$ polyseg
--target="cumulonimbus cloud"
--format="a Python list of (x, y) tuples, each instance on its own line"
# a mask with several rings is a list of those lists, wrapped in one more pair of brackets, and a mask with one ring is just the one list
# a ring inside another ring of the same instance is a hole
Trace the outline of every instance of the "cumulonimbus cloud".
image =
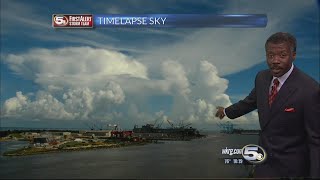
[[(217, 105), (225, 106), (230, 105), (229, 96), (224, 93), (229, 84), (226, 79), (219, 77), (217, 69), (214, 65), (205, 60), (199, 61), (197, 74), (187, 74), (185, 66), (177, 61), (171, 60), (163, 61), (159, 69), (162, 78), (153, 79), (148, 76), (148, 68), (136, 60), (118, 52), (102, 49), (96, 49), (85, 47), (68, 48), (32, 50), (26, 53), (8, 55), (5, 61), (14, 73), (30, 79), (44, 89), (36, 93), (35, 97), (19, 92), (13, 97), (5, 101), (2, 110), (2, 116), (6, 117), (46, 119), (63, 119), (76, 120), (105, 119), (112, 120), (112, 118), (153, 120), (162, 112), (161, 119), (171, 118), (175, 121), (189, 121), (196, 124), (213, 123), (217, 120), (214, 115)], [(173, 100), (173, 104), (168, 104), (171, 108), (171, 112), (164, 112), (161, 108), (151, 112), (145, 111), (143, 107), (152, 106), (149, 100), (154, 94), (170, 96)], [(85, 50), (90, 50), (90, 57)], [(99, 63), (99, 67), (91, 63)], [(192, 84), (189, 77), (193, 77)]]

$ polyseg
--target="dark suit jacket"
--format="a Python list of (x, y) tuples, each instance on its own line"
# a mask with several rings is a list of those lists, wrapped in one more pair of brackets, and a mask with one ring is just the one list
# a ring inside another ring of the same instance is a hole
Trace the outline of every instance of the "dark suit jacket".
[[(255, 87), (247, 97), (243, 100), (224, 109), (228, 118), (234, 119), (252, 111), (258, 108), (259, 119), (261, 130), (259, 141), (259, 145), (265, 149), (268, 157), (264, 164), (256, 166), (255, 177), (320, 177), (320, 92), (319, 83), (295, 67), (292, 72), (279, 91), (271, 107), (269, 107), (268, 100), (268, 94), (272, 76), (269, 70), (265, 70), (258, 73), (255, 80)], [(285, 108), (294, 108), (294, 112), (286, 112)]]

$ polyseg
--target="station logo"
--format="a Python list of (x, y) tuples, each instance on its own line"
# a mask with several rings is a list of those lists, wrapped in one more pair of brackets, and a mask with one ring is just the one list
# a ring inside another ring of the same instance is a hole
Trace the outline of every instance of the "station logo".
[(244, 159), (248, 162), (252, 164), (259, 164), (263, 163), (266, 159), (267, 158), (267, 154), (265, 150), (260, 146), (252, 144), (251, 144), (244, 146), (242, 149), (242, 155)]
[(52, 26), (55, 28), (92, 28), (93, 26), (93, 15), (89, 14), (53, 14), (52, 17)]
[(67, 17), (63, 15), (53, 15), (53, 26), (56, 27), (63, 27), (68, 25), (68, 21), (69, 22)]

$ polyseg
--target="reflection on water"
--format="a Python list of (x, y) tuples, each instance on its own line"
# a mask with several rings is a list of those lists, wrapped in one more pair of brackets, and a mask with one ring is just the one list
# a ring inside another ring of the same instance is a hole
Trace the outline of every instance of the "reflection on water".
[[(0, 177), (5, 178), (196, 178), (247, 177), (249, 171), (242, 165), (225, 165), (222, 160), (221, 149), (226, 147), (235, 148), (241, 148), (245, 145), (250, 143), (257, 144), (257, 136), (251, 135), (238, 135), (212, 134), (207, 138), (189, 141), (169, 141), (162, 144), (150, 144), (143, 146), (137, 146), (109, 149), (101, 149), (85, 151), (55, 153), (18, 157), (0, 157)], [(20, 147), (25, 146), (8, 142), (1, 142), (1, 153), (5, 149)]]

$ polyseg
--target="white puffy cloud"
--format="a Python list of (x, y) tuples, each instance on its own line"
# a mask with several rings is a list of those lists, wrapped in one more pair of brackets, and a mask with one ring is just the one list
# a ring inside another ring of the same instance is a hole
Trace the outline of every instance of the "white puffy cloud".
[(189, 84), (188, 79), (186, 76), (186, 73), (183, 66), (179, 63), (175, 61), (173, 61), (169, 60), (171, 61), (166, 61), (162, 63), (162, 73), (166, 81), (172, 89), (170, 90), (175, 94), (180, 94), (184, 97), (186, 98), (191, 91), (189, 88)]
[(27, 104), (28, 97), (24, 96), (21, 91), (17, 92), (16, 93), (16, 97), (11, 98), (5, 101), (4, 105), (3, 112), (4, 113), (8, 115), (12, 115), (17, 113), (17, 111), (21, 110), (23, 106)]
[(196, 97), (204, 99), (209, 102), (212, 103), (220, 104), (221, 106), (225, 106), (230, 105), (229, 97), (225, 94), (224, 94), (228, 86), (228, 80), (221, 78), (216, 67), (212, 64), (210, 62), (206, 61), (202, 60), (204, 61), (200, 61), (198, 73), (197, 73), (195, 86), (192, 89)]
[(2, 110), (4, 116), (20, 117), (31, 118), (57, 119), (70, 119), (71, 115), (72, 114), (70, 114), (64, 110), (63, 104), (60, 102), (50, 94), (47, 93), (43, 91), (39, 91), (36, 96), (35, 100), (31, 101), (28, 97), (22, 94), (22, 92), (18, 92), (16, 93), (16, 97), (11, 98), (5, 101), (4, 106)]
[(147, 69), (144, 65), (133, 59), (121, 53), (104, 49), (97, 49), (89, 47), (66, 47), (68, 48), (48, 49), (32, 49), (26, 53), (15, 55), (17, 54), (10, 54), (4, 57), (4, 62), (8, 64), (10, 69), (14, 71), (15, 73), (32, 80), (46, 88), (59, 87), (77, 87), (81, 86), (84, 87), (89, 86), (103, 80), (106, 77), (121, 75), (127, 75), (131, 77), (135, 77), (145, 79), (147, 79)]
[[(115, 118), (119, 118), (123, 115), (118, 108), (125, 102), (126, 92), (131, 93), (130, 87), (136, 86), (135, 82), (142, 82), (140, 88), (140, 94), (143, 89), (143, 84), (150, 84), (147, 75), (147, 68), (142, 64), (130, 57), (115, 51), (103, 49), (97, 49), (86, 47), (67, 47), (69, 48), (47, 49), (33, 49), (25, 53), (17, 54), (10, 54), (4, 57), (4, 61), (13, 72), (21, 76), (32, 80), (42, 88), (42, 94), (45, 92), (46, 96), (42, 95), (41, 96), (37, 95), (36, 99), (31, 99), (21, 93), (17, 93), (17, 96), (6, 101), (2, 113), (3, 116), (14, 116), (30, 118), (36, 117), (39, 119), (76, 119), (82, 120), (87, 119), (106, 119), (111, 120)], [(52, 106), (52, 112), (40, 109)], [(126, 89), (122, 89), (122, 84)], [(42, 107), (38, 108), (41, 104)]]
[[(147, 67), (121, 53), (107, 50), (84, 47), (69, 48), (32, 50), (24, 54), (8, 55), (5, 61), (14, 72), (24, 77), (28, 77), (43, 88), (33, 99), (29, 96), (18, 92), (16, 96), (5, 101), (2, 115), (6, 117), (22, 117), (36, 119), (96, 120), (132, 124), (140, 124), (149, 123), (159, 118), (163, 121), (169, 120), (175, 124), (182, 121), (199, 125), (216, 123), (217, 119), (215, 116), (216, 106), (227, 106), (231, 104), (229, 97), (225, 92), (228, 86), (228, 81), (220, 76), (215, 66), (208, 61), (200, 61), (197, 65), (198, 70), (193, 73), (187, 71), (187, 67), (178, 61), (172, 60), (163, 61), (159, 69), (162, 79), (152, 79), (147, 76)], [(165, 112), (161, 109), (150, 110), (155, 102), (150, 102), (149, 98), (154, 95), (166, 95), (172, 97), (174, 104), (168, 104), (171, 112)], [(242, 117), (238, 122), (246, 122), (248, 118)], [(101, 66), (92, 65), (93, 60)], [(102, 62), (103, 58), (107, 62)]]
[(179, 119), (186, 119), (194, 123), (200, 124), (203, 123), (214, 123), (217, 119), (215, 116), (217, 106), (221, 106), (225, 107), (231, 104), (229, 96), (225, 94), (225, 90), (226, 90), (228, 86), (228, 82), (226, 79), (219, 77), (217, 69), (214, 65), (208, 62), (203, 60), (204, 61), (200, 61), (198, 67), (199, 69), (196, 74), (193, 75), (195, 81), (194, 85), (191, 89), (192, 91), (189, 99), (182, 101), (181, 100), (175, 105), (178, 107), (183, 107), (179, 109), (183, 109), (179, 115)]
[[(2, 111), (3, 116), (8, 116), (40, 119), (71, 120), (78, 119), (82, 120), (86, 120), (98, 118), (107, 118), (110, 116), (117, 115), (117, 112), (110, 112), (110, 110), (104, 108), (119, 105), (125, 101), (125, 96), (120, 86), (113, 82), (109, 82), (105, 87), (105, 88), (98, 91), (93, 91), (88, 88), (84, 88), (70, 89), (61, 96), (63, 97), (53, 97), (53, 95), (48, 92), (42, 91), (38, 91), (34, 100), (31, 100), (28, 96), (24, 95), (20, 92), (17, 92), (16, 97), (11, 98), (5, 101)], [(59, 101), (58, 99), (62, 99)]]
[[(228, 107), (231, 103), (229, 96), (225, 92), (228, 87), (228, 81), (225, 79), (220, 77), (216, 67), (208, 61), (203, 60), (199, 62), (198, 67), (197, 73), (189, 75), (193, 78), (194, 83), (188, 94), (188, 98), (181, 98), (181, 96), (177, 95), (174, 96), (174, 101), (172, 109), (172, 116), (176, 123), (182, 121), (190, 122), (195, 125), (199, 126), (208, 125), (211, 127), (215, 126), (218, 122), (222, 121), (215, 116), (217, 106)], [(232, 122), (241, 127), (245, 126), (258, 128), (258, 119), (257, 112), (253, 112), (245, 116), (240, 117)], [(185, 71), (182, 65), (179, 65), (180, 68), (177, 68), (177, 71)], [(226, 116), (223, 121), (231, 121)], [(182, 78), (176, 78), (179, 79), (188, 79), (186, 75)], [(175, 62), (174, 64), (179, 64), (179, 62)], [(171, 70), (174, 71), (174, 68)]]

